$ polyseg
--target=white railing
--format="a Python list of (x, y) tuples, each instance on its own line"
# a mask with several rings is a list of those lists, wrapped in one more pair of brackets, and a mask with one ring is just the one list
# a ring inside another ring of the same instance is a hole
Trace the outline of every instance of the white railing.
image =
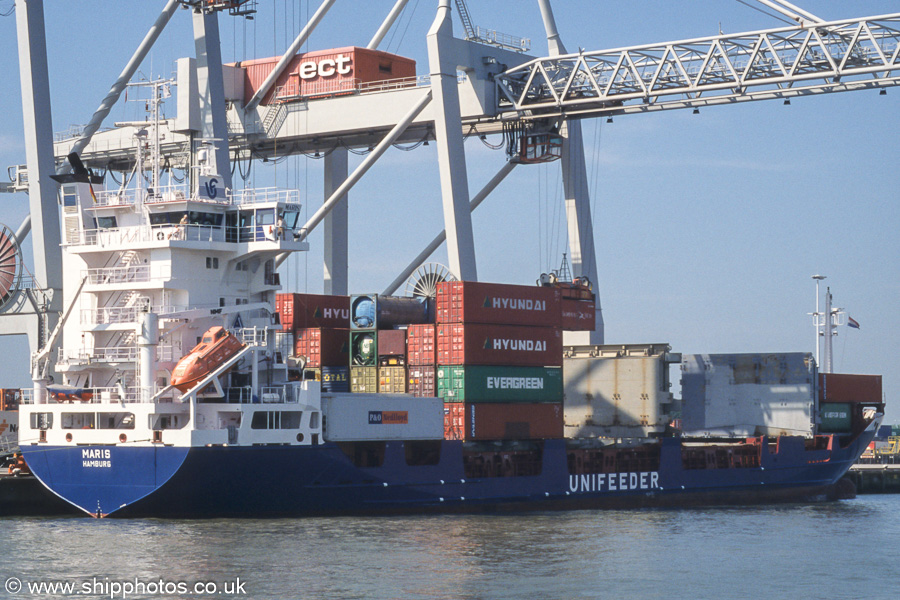
[[(135, 265), (137, 266), (99, 268), (89, 269), (82, 271), (82, 275), (87, 277), (87, 283), (91, 285), (145, 282), (151, 281), (151, 269), (150, 265)], [(161, 270), (159, 266), (155, 266), (153, 271), (158, 272)]]
[(222, 201), (199, 196), (191, 193), (187, 185), (169, 185), (161, 187), (151, 194), (147, 188), (139, 190), (132, 188), (121, 190), (112, 190), (100, 191), (95, 193), (97, 201), (92, 206), (97, 207), (134, 205), (140, 195), (144, 204), (152, 204), (188, 201), (220, 205), (227, 204), (237, 205), (269, 202), (300, 203), (300, 190), (292, 189), (281, 189), (273, 187), (261, 188), (250, 188), (238, 190), (229, 190), (226, 199)]
[(81, 323), (87, 325), (97, 325), (127, 323), (136, 323), (140, 314), (147, 312), (150, 307), (145, 303), (141, 303), (137, 305), (118, 307), (111, 307), (96, 309), (83, 309), (81, 312)]
[(490, 44), (496, 45), (502, 48), (522, 52), (527, 52), (530, 48), (530, 39), (483, 28), (479, 26), (475, 26), (475, 40)]
[(263, 346), (267, 345), (267, 330), (264, 328), (251, 327), (247, 328), (241, 328), (235, 331), (236, 336), (243, 344), (248, 345)]
[(232, 204), (238, 206), (279, 202), (287, 204), (299, 204), (300, 200), (300, 190), (296, 189), (284, 189), (272, 187), (254, 188), (228, 191), (228, 196)]
[(415, 76), (360, 83), (358, 89), (361, 94), (389, 91), (414, 87), (419, 87), (430, 83), (430, 76), (427, 75), (423, 76)]
[(139, 315), (146, 312), (152, 312), (164, 318), (175, 313), (182, 313), (190, 309), (214, 308), (214, 305), (204, 306), (190, 306), (158, 305), (142, 302), (132, 306), (110, 307), (95, 309), (82, 309), (81, 314), (81, 323), (87, 325), (95, 325), (125, 323), (137, 323)]
[[(68, 246), (89, 246), (112, 247), (125, 246), (155, 242), (162, 243), (185, 241), (243, 243), (257, 241), (278, 241), (274, 225), (258, 225), (243, 227), (232, 227), (205, 225), (188, 225), (166, 224), (164, 225), (151, 225), (79, 231), (75, 240), (64, 244)], [(284, 227), (282, 239), (293, 240), (301, 230)], [(152, 278), (167, 277), (167, 274), (152, 274)], [(255, 202), (260, 203), (270, 201), (257, 197)], [(109, 283), (106, 281), (91, 281), (91, 283)]]
[(164, 242), (172, 240), (179, 241), (226, 241), (226, 228), (219, 226), (163, 224), (165, 225), (145, 225), (115, 228), (85, 230), (77, 232), (77, 240), (65, 244), (71, 246), (83, 245), (90, 246), (113, 246), (152, 242)]
[[(84, 388), (81, 394), (82, 400), (73, 397), (56, 399), (50, 393), (45, 391), (47, 404), (92, 404), (113, 402), (136, 403), (148, 403), (160, 390), (156, 388), (144, 388), (137, 386), (114, 386), (109, 387)], [(259, 396), (255, 395), (250, 387), (233, 387), (225, 389), (225, 396), (222, 401), (235, 404), (292, 404), (300, 401), (295, 385), (261, 386)], [(181, 394), (173, 388), (152, 402), (161, 403), (180, 402)], [(21, 404), (35, 405), (35, 392), (33, 388), (22, 389)]]
[(150, 204), (154, 203), (177, 202), (182, 202), (186, 200), (210, 202), (217, 204), (222, 204), (213, 200), (197, 198), (191, 198), (187, 185), (169, 185), (161, 187), (150, 194), (148, 189), (144, 188), (139, 190), (132, 188), (121, 190), (108, 190), (95, 193), (97, 200), (94, 207), (110, 206), (133, 205), (137, 202), (139, 194), (144, 203)]
[[(152, 397), (159, 391), (155, 388), (144, 388), (136, 386), (85, 388), (82, 395), (85, 399), (81, 400), (54, 400), (48, 391), (46, 400), (51, 403), (97, 403), (114, 402), (137, 403), (149, 402)], [(30, 388), (22, 389), (22, 404), (35, 404), (35, 397), (34, 390)], [(173, 390), (156, 399), (155, 402), (170, 403), (174, 401), (178, 395), (177, 391)]]
[[(61, 352), (59, 362), (68, 365), (83, 365), (95, 363), (135, 362), (138, 357), (139, 349), (135, 346), (124, 346), (102, 347), (91, 349), (69, 349)], [(160, 344), (157, 348), (157, 360), (163, 362), (171, 362), (182, 358), (182, 353), (180, 345), (170, 344), (166, 345)]]

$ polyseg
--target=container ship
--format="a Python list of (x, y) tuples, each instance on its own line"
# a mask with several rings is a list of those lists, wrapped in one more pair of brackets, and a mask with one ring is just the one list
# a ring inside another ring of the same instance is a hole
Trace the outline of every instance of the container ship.
[[(63, 382), (41, 382), (21, 394), (20, 445), (31, 471), (49, 490), (89, 515), (100, 517), (220, 517), (532, 510), (788, 500), (841, 493), (835, 486), (873, 438), (882, 412), (879, 377), (819, 373), (812, 356), (801, 353), (750, 355), (680, 355), (665, 344), (564, 346), (563, 331), (592, 328), (594, 296), (587, 281), (527, 286), (449, 280), (437, 283), (433, 297), (341, 296), (283, 293), (273, 264), (280, 253), (305, 251), (309, 246), (294, 235), (299, 202), (292, 191), (246, 190), (215, 199), (172, 189), (95, 192), (76, 176), (63, 185), (65, 305), (81, 307), (81, 318), (62, 320), (63, 341), (56, 366)], [(683, 399), (676, 403), (669, 389), (669, 367), (681, 364)], [(264, 229), (271, 221), (284, 229), (276, 236)]]
[[(570, 66), (558, 33), (547, 0), (540, 5), (552, 57), (537, 60), (523, 54), (528, 41), (505, 35), (479, 37), (466, 16), (467, 39), (453, 38), (449, 0), (441, 0), (428, 37), (429, 77), (416, 76), (415, 62), (376, 49), (398, 15), (393, 10), (368, 46), (297, 54), (328, 5), (327, 1), (282, 57), (221, 65), (217, 12), (246, 16), (254, 10), (247, 1), (170, 1), (87, 127), (49, 149), (49, 96), (43, 54), (42, 8), (38, 2), (18, 3), (21, 42), (23, 83), (29, 166), (15, 178), (29, 190), (32, 218), (19, 231), (42, 232), (33, 247), (45, 304), (20, 315), (33, 336), (32, 389), (22, 390), (18, 411), (19, 445), (28, 467), (45, 488), (82, 513), (96, 517), (257, 517), (539, 510), (780, 501), (850, 495), (844, 475), (872, 440), (883, 416), (880, 376), (822, 373), (809, 353), (684, 355), (663, 344), (602, 344), (602, 320), (591, 282), (597, 279), (580, 121), (565, 112), (576, 107), (579, 117), (619, 115), (682, 89), (674, 79), (649, 95), (628, 89), (632, 77), (607, 76), (623, 100), (599, 98), (595, 75)], [(293, 253), (306, 252), (309, 230), (331, 215), (331, 244), (325, 251), (328, 277), (345, 272), (346, 218), (328, 213), (386, 150), (396, 143), (425, 144), (432, 139), (439, 147), (442, 195), (452, 277), (432, 277), (409, 296), (283, 293), (278, 267)], [(538, 164), (563, 159), (570, 240), (575, 278), (542, 275), (534, 286), (477, 282), (469, 212), (518, 164)], [(197, 57), (177, 60), (178, 116), (160, 117), (170, 81), (151, 80), (150, 120), (97, 130), (178, 4), (191, 9)], [(301, 191), (233, 185), (233, 162), (278, 159), (286, 152), (325, 156), (328, 197), (306, 225), (299, 224)], [(463, 142), (472, 136), (505, 135), (508, 161), (470, 203)], [(823, 36), (822, 52), (839, 51), (842, 80), (889, 70), (868, 47), (848, 52), (847, 36)], [(837, 76), (789, 38), (779, 51), (793, 52), (803, 78), (815, 69), (830, 86)], [(747, 61), (755, 70), (735, 90), (789, 80), (767, 60)], [(0, 278), (0, 309), (25, 309), (23, 283)], [(707, 68), (709, 53), (702, 51), (657, 66), (656, 73)], [(108, 190), (88, 167), (126, 174), (128, 181)], [(54, 176), (60, 186), (46, 185), (55, 157), (68, 156), (73, 173)], [(2, 230), (0, 247), (17, 248), (8, 261), (22, 263), (14, 233)], [(356, 147), (369, 154), (349, 176), (346, 153)], [(689, 83), (722, 89), (718, 70)], [(681, 367), (682, 398), (673, 398), (670, 372)], [(710, 53), (748, 45), (709, 38)], [(692, 86), (680, 106), (708, 101)]]

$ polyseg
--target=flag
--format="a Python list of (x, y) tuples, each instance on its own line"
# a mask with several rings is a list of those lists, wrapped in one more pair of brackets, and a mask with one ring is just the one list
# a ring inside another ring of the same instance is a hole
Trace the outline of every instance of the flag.
[(852, 328), (859, 329), (860, 329), (860, 326), (858, 322), (851, 317), (848, 316), (848, 326)]

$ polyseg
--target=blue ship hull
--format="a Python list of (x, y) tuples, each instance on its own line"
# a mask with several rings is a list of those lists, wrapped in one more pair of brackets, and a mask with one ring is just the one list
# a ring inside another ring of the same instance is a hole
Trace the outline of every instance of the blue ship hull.
[(801, 438), (781, 438), (775, 454), (763, 443), (758, 467), (684, 469), (679, 439), (661, 439), (658, 470), (570, 474), (565, 439), (544, 441), (540, 474), (523, 476), (465, 477), (462, 441), (442, 441), (438, 463), (425, 466), (408, 466), (403, 442), (385, 442), (383, 462), (377, 467), (357, 467), (338, 445), (329, 443), (313, 446), (119, 447), (30, 446), (22, 449), (34, 473), (52, 491), (90, 515), (125, 517), (265, 517), (352, 514), (362, 515), (435, 512), (470, 512), (686, 505), (691, 504), (752, 503), (812, 498), (827, 494), (862, 452), (875, 432), (866, 431), (840, 448), (836, 436), (831, 450), (807, 450)]

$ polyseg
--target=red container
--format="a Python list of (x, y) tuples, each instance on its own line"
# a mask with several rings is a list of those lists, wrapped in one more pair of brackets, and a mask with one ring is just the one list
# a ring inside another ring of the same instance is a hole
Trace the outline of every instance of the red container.
[(819, 373), (819, 401), (826, 403), (863, 403), (870, 404), (883, 402), (882, 387), (882, 375), (859, 375), (853, 374)]
[(447, 323), (473, 323), (551, 327), (561, 326), (560, 293), (558, 288), (455, 281), (438, 283), (436, 301), (436, 320), (438, 324)]
[(556, 283), (554, 286), (560, 290), (562, 298), (566, 299), (587, 300), (596, 300), (591, 288), (579, 283)]
[(410, 366), (408, 369), (408, 392), (413, 395), (419, 397), (436, 397), (436, 368), (433, 366)]
[(561, 301), (562, 329), (569, 331), (594, 331), (596, 324), (596, 305), (594, 300), (578, 300), (563, 298)]
[(308, 360), (306, 366), (312, 368), (345, 366), (349, 365), (349, 329), (301, 328), (294, 331), (295, 343), (295, 356), (306, 356)]
[(414, 366), (423, 365), (436, 365), (436, 352), (435, 354), (436, 338), (436, 329), (434, 325), (428, 324), (423, 324), (419, 325), (410, 325), (408, 329), (408, 360), (409, 364)]
[(276, 297), (276, 309), (284, 330), (291, 331), (301, 328), (318, 327), (341, 329), (347, 329), (349, 325), (349, 296), (322, 295), (290, 293), (278, 293)]
[(379, 330), (377, 333), (377, 351), (379, 356), (406, 356), (406, 341), (407, 331), (402, 328), (397, 330)]
[[(380, 51), (357, 47), (344, 47), (296, 55), (261, 103), (268, 104), (273, 101), (281, 101), (309, 97), (318, 97), (350, 94), (373, 87), (376, 82), (409, 78), (409, 82), (396, 82), (392, 87), (415, 86), (416, 67), (415, 60)], [(274, 69), (281, 56), (244, 61), (235, 64), (244, 69), (244, 103), (246, 104)]]
[(475, 324), (454, 324), (437, 324), (437, 360), (439, 365), (464, 365), (535, 366), (562, 366), (562, 339), (561, 330), (557, 328)]
[(445, 439), (458, 440), (522, 440), (562, 438), (564, 425), (563, 418), (563, 408), (561, 404), (496, 404), (484, 403), (474, 404), (448, 403), (444, 406), (445, 421), (444, 426)]

